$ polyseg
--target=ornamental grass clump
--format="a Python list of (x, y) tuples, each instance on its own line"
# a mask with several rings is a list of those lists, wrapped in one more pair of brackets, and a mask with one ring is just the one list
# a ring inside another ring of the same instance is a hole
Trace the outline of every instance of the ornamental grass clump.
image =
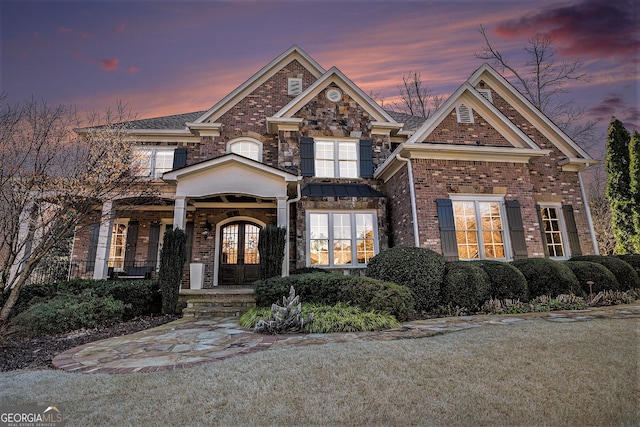
[(314, 316), (313, 312), (305, 319), (302, 314), (302, 305), (300, 302), (300, 297), (295, 294), (295, 289), (291, 286), (289, 297), (283, 297), (283, 302), (281, 307), (276, 303), (272, 304), (271, 311), (271, 318), (259, 320), (255, 326), (254, 331), (260, 333), (275, 334), (296, 332), (302, 330), (305, 324), (313, 323)]

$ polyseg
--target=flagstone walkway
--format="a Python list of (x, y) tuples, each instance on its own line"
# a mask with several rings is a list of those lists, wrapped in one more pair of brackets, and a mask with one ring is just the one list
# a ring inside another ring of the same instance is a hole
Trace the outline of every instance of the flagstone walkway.
[(390, 330), (352, 333), (269, 335), (256, 334), (239, 326), (236, 319), (210, 319), (184, 318), (154, 328), (128, 335), (90, 343), (65, 351), (53, 359), (53, 367), (71, 372), (90, 373), (127, 373), (164, 371), (187, 368), (269, 349), (354, 341), (389, 340), (421, 338), (478, 327), (501, 326), (505, 327), (522, 322), (546, 321), (557, 322), (577, 322), (611, 318), (623, 319), (630, 318), (640, 318), (640, 301), (633, 304), (574, 311), (560, 311), (545, 313), (529, 313), (517, 315), (483, 315), (429, 319), (405, 323), (399, 328)]

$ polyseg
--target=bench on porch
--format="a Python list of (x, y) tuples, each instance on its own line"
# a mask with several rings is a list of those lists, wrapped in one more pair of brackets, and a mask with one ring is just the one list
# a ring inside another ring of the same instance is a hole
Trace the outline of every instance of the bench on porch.
[(108, 272), (108, 276), (110, 280), (123, 279), (127, 280), (132, 279), (150, 279), (151, 275), (155, 268), (152, 266), (125, 266), (124, 271), (114, 271), (114, 267), (109, 267)]

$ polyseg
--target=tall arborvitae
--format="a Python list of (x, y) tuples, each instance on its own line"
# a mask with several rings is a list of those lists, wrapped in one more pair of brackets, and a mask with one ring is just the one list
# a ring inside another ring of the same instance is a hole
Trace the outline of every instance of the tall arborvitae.
[(616, 240), (616, 247), (615, 252), (621, 254), (632, 252), (632, 239), (635, 232), (632, 219), (633, 213), (629, 168), (630, 163), (629, 148), (630, 135), (619, 120), (612, 118), (608, 132), (605, 162), (605, 166), (607, 174), (607, 181), (606, 194), (611, 207), (613, 233)]
[(640, 254), (640, 134), (636, 131), (634, 131), (629, 144), (629, 148), (630, 164), (629, 168), (630, 186), (631, 197), (633, 217), (633, 223), (635, 232), (633, 239), (633, 252)]
[(186, 260), (186, 243), (187, 237), (185, 232), (178, 228), (173, 230), (167, 230), (164, 235), (163, 244), (160, 256), (160, 264), (158, 280), (162, 299), (162, 314), (174, 314), (176, 310), (183, 273), (184, 264)]

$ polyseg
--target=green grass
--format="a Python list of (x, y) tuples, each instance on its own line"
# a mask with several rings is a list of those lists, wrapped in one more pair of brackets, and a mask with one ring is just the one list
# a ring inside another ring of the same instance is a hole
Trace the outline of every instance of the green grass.
[[(351, 306), (344, 303), (339, 303), (333, 306), (329, 306), (318, 304), (302, 304), (302, 315), (306, 320), (312, 312), (314, 315), (313, 323), (305, 324), (302, 332), (311, 333), (348, 332), (370, 331), (395, 328), (399, 326), (399, 322), (392, 316), (386, 313), (374, 311), (364, 311), (357, 306)], [(251, 309), (240, 318), (240, 325), (246, 328), (253, 328), (257, 324), (259, 320), (271, 318), (271, 308), (261, 307)]]
[(427, 338), (386, 341), (350, 342), (274, 349), (187, 369), (157, 373), (119, 375), (71, 373), (51, 370), (37, 371), (15, 371), (0, 374), (0, 400), (3, 406), (28, 405), (52, 405), (60, 408), (71, 426), (345, 426), (640, 426), (638, 375), (640, 358), (638, 344), (639, 319), (596, 319), (588, 322), (559, 323), (540, 320), (471, 329)]

